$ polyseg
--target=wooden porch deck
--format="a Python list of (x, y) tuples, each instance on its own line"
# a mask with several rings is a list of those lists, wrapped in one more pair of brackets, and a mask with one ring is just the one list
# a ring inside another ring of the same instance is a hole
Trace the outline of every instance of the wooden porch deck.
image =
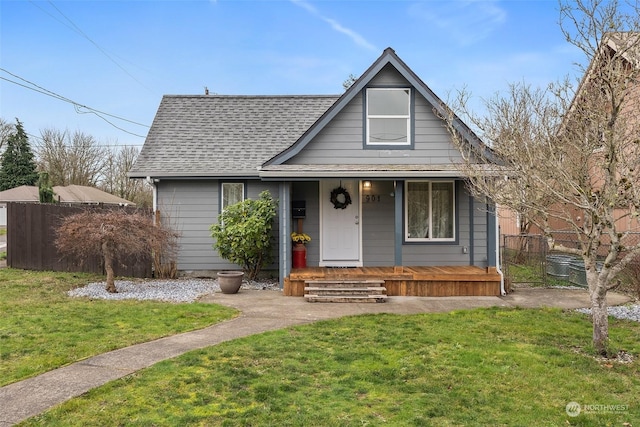
[(351, 268), (313, 267), (302, 269), (293, 269), (290, 274), (285, 280), (283, 292), (285, 296), (304, 296), (305, 281), (312, 280), (384, 280), (388, 296), (423, 296), (427, 297), (462, 296), (500, 296), (500, 276), (495, 268), (484, 268), (469, 266), (416, 267), (402, 266), (395, 267), (355, 267)]

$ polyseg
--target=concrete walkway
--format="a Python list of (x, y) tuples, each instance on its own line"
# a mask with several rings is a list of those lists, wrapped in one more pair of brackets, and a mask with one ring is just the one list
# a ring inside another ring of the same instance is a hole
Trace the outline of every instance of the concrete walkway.
[[(241, 290), (238, 294), (228, 295), (218, 293), (203, 297), (201, 301), (217, 303), (236, 308), (242, 313), (238, 317), (200, 330), (181, 334), (109, 352), (0, 388), (0, 427), (9, 426), (41, 413), (54, 406), (108, 382), (125, 376), (163, 360), (175, 357), (192, 350), (210, 346), (238, 338), (295, 325), (304, 324), (326, 319), (369, 313), (385, 313), (408, 314), (451, 311), (494, 306), (535, 308), (544, 306), (571, 309), (589, 306), (588, 293), (582, 290), (550, 289), (519, 289), (505, 297), (389, 297), (387, 303), (373, 304), (336, 304), (308, 303), (301, 297), (284, 297), (280, 291), (261, 291)], [(608, 299), (609, 305), (618, 305), (630, 301), (626, 296), (610, 293)]]

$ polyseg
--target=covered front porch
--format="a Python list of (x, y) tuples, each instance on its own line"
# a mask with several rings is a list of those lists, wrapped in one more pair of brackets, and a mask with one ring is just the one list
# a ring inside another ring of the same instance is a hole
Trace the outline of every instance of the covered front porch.
[(350, 267), (346, 268), (328, 267), (312, 267), (300, 269), (292, 269), (289, 275), (284, 280), (283, 292), (285, 296), (305, 296), (305, 281), (334, 280), (383, 280), (387, 296), (410, 296), (433, 297), (462, 296), (501, 296), (501, 276), (495, 267), (484, 268), (473, 266), (396, 266), (394, 267)]

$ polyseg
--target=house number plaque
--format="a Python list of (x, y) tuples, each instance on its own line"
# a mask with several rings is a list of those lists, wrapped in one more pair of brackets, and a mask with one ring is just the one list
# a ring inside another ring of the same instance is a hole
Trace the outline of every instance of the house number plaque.
[(379, 195), (367, 195), (363, 197), (365, 203), (376, 203), (381, 201), (381, 196)]

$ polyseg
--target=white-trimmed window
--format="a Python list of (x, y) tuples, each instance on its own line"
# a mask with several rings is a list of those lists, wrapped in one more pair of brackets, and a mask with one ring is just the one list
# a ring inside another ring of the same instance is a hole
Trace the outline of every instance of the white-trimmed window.
[(366, 105), (367, 120), (366, 139), (367, 145), (411, 145), (410, 122), (410, 106), (411, 90), (408, 88), (367, 88)]
[(453, 181), (407, 181), (405, 185), (405, 241), (455, 241), (455, 186)]
[(228, 206), (235, 204), (244, 200), (244, 194), (245, 188), (244, 183), (240, 182), (223, 182), (221, 185), (221, 211), (225, 209)]

